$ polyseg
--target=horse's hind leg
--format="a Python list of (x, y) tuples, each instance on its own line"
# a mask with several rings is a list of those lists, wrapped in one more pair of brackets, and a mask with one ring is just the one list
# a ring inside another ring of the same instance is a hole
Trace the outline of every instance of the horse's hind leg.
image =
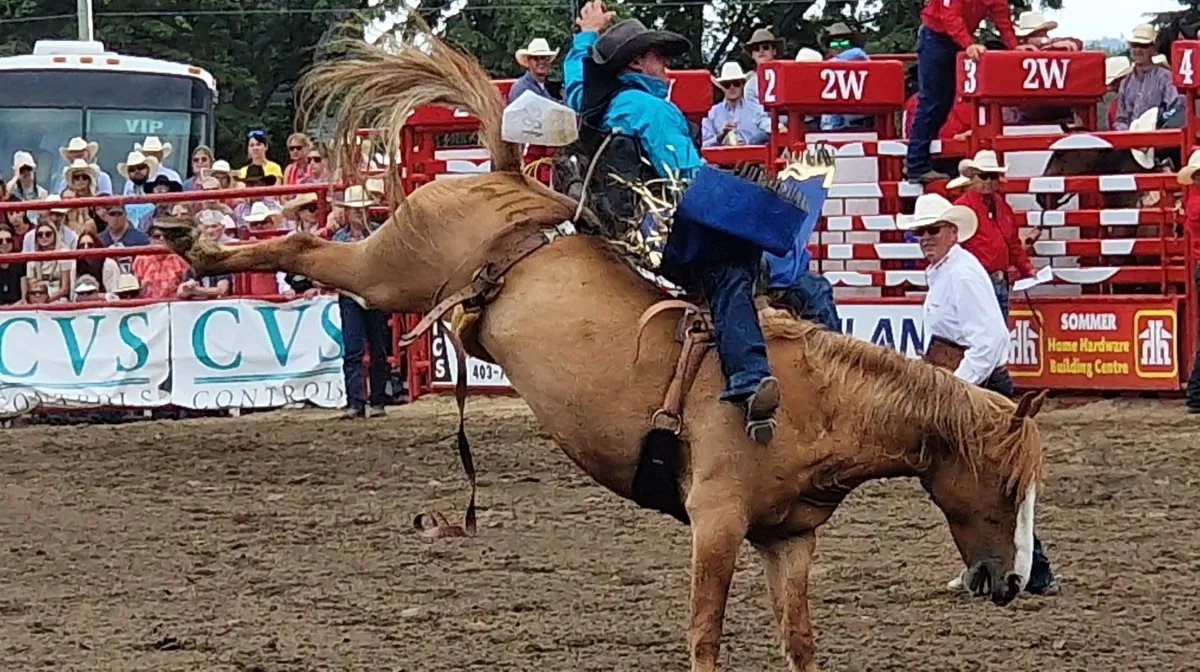
[(768, 592), (777, 621), (783, 652), (792, 672), (816, 672), (814, 639), (808, 604), (808, 582), (815, 545), (815, 533), (811, 533), (756, 547), (764, 561)]
[(742, 511), (732, 502), (727, 489), (707, 487), (708, 497), (694, 487), (688, 498), (687, 507), (693, 536), (692, 549), (691, 610), (689, 632), (689, 643), (692, 672), (716, 672), (726, 604), (740, 546), (747, 532), (747, 523)]

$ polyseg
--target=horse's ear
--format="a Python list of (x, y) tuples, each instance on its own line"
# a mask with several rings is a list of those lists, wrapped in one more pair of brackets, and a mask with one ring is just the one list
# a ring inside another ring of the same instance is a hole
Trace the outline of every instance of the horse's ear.
[(1029, 404), (1028, 413), (1026, 417), (1031, 418), (1035, 417), (1040, 411), (1048, 395), (1048, 390), (1044, 389), (1033, 397)]
[(1022, 420), (1030, 415), (1030, 408), (1036, 394), (1032, 392), (1028, 392), (1021, 395), (1018, 402), (1017, 408), (1014, 414), (1014, 420), (1018, 421)]

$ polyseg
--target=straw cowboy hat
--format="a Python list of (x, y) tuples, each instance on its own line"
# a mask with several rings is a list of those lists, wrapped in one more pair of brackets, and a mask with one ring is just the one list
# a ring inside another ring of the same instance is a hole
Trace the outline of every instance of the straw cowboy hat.
[(759, 28), (754, 31), (749, 39), (742, 45), (744, 50), (748, 52), (752, 52), (755, 46), (763, 44), (772, 44), (777, 52), (782, 51), (783, 47), (783, 42), (782, 38), (777, 38), (769, 29), (763, 28)]
[[(1153, 131), (1157, 129), (1159, 118), (1159, 109), (1155, 107), (1148, 110), (1130, 123), (1128, 130), (1138, 132)], [(1141, 149), (1131, 149), (1132, 156), (1138, 164), (1147, 169), (1152, 169), (1155, 164), (1155, 151), (1153, 147)]]
[(1127, 39), (1127, 44), (1145, 46), (1154, 46), (1157, 42), (1158, 34), (1156, 29), (1150, 24), (1144, 24), (1137, 25), (1133, 30), (1131, 37)]
[(97, 167), (83, 159), (76, 159), (63, 169), (63, 177), (65, 182), (69, 185), (73, 174), (80, 173), (86, 173), (90, 178), (93, 184), (97, 182), (99, 174)]
[(826, 37), (832, 38), (835, 37), (853, 37), (855, 33), (848, 25), (843, 22), (836, 22), (830, 26), (826, 31)]
[(1035, 33), (1042, 32), (1048, 32), (1057, 28), (1059, 23), (1052, 21), (1047, 21), (1043, 13), (1038, 11), (1027, 11), (1021, 13), (1014, 29), (1017, 37), (1027, 37)]
[(128, 168), (143, 165), (149, 167), (151, 174), (156, 173), (159, 163), (157, 157), (147, 156), (136, 150), (129, 153), (125, 162), (117, 163), (117, 172), (122, 176), (129, 179)]
[(960, 174), (960, 175), (950, 180), (946, 185), (946, 189), (949, 191), (965, 188), (971, 184), (971, 179)]
[(1132, 64), (1128, 56), (1115, 56), (1107, 58), (1105, 62), (1106, 80), (1106, 86), (1111, 86), (1115, 81), (1123, 78), (1129, 74), (1132, 70)]
[(70, 161), (68, 154), (72, 152), (87, 152), (88, 160), (94, 160), (99, 153), (100, 145), (96, 142), (89, 142), (81, 137), (73, 137), (66, 145), (59, 148), (59, 153), (64, 161)]
[(112, 293), (121, 294), (131, 292), (138, 292), (141, 288), (138, 278), (132, 274), (124, 273), (119, 276), (117, 286)]
[(19, 173), (21, 169), (27, 167), (35, 170), (37, 166), (31, 153), (26, 151), (16, 151), (13, 156), (13, 173)]
[(595, 64), (609, 70), (617, 71), (625, 67), (630, 61), (652, 49), (657, 51), (667, 58), (687, 53), (691, 48), (691, 42), (681, 35), (670, 31), (650, 30), (638, 19), (626, 19), (615, 24), (601, 34), (594, 44), (592, 50), (592, 59)]
[(824, 60), (823, 55), (817, 51), (807, 47), (799, 50), (795, 58), (795, 61), (800, 62), (820, 62)]
[(213, 162), (212, 166), (209, 168), (201, 170), (204, 177), (214, 177), (220, 175), (230, 176), (233, 172), (233, 171), (227, 160), (218, 160)]
[(1182, 168), (1178, 173), (1177, 178), (1178, 183), (1185, 186), (1194, 184), (1194, 175), (1200, 168), (1200, 148), (1193, 151), (1188, 160), (1187, 165)]
[(973, 158), (965, 159), (960, 162), (960, 174), (966, 177), (971, 178), (981, 173), (996, 174), (1003, 174), (1007, 173), (1008, 167), (999, 163), (996, 153), (992, 150), (980, 150)]
[(161, 153), (164, 160), (169, 157), (172, 151), (172, 147), (171, 143), (162, 143), (158, 136), (147, 136), (144, 143), (134, 143), (134, 149), (143, 153)]
[(315, 193), (310, 192), (296, 196), (285, 203), (283, 207), (282, 214), (287, 218), (292, 219), (296, 218), (298, 211), (306, 206), (318, 203), (318, 199)]
[(944, 222), (956, 225), (958, 229), (957, 241), (961, 243), (970, 240), (978, 230), (978, 218), (971, 208), (964, 206), (956, 206), (939, 194), (926, 194), (919, 197), (915, 204), (914, 214), (910, 217), (899, 218), (897, 228), (904, 231), (913, 231), (940, 222)]
[(718, 76), (713, 77), (713, 81), (720, 87), (727, 83), (736, 82), (745, 82), (747, 75), (736, 61), (731, 61), (724, 64), (723, 65)]
[(532, 57), (550, 57), (552, 61), (559, 53), (558, 49), (551, 50), (547, 40), (543, 38), (533, 38), (527, 47), (519, 48), (515, 53), (515, 59), (522, 68), (529, 69), (528, 59)]
[[(63, 200), (61, 196), (57, 194), (49, 194), (43, 201), (47, 203), (53, 203), (62, 202)], [(52, 208), (48, 211), (55, 213), (66, 214), (70, 212), (70, 208), (64, 206)]]
[(249, 223), (258, 223), (266, 220), (272, 217), (279, 216), (281, 213), (272, 209), (263, 202), (259, 201), (254, 203), (251, 207), (249, 213), (244, 216), (244, 220)]
[(375, 204), (375, 201), (364, 187), (359, 185), (351, 185), (345, 191), (343, 199), (334, 204), (344, 208), (366, 208)]

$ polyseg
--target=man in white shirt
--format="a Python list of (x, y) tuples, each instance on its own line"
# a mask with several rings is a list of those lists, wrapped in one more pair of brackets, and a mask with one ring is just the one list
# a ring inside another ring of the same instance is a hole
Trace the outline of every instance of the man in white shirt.
[[(978, 231), (978, 219), (973, 210), (965, 206), (955, 206), (936, 193), (918, 197), (913, 217), (901, 222), (899, 227), (917, 234), (922, 253), (929, 264), (926, 269), (929, 290), (922, 308), (927, 348), (933, 347), (933, 341), (940, 339), (951, 349), (962, 351), (962, 358), (954, 372), (955, 376), (969, 383), (981, 386), (1012, 398), (1014, 392), (1010, 378), (1005, 371), (1010, 345), (1009, 332), (989, 276), (975, 256), (960, 246)], [(1040, 541), (1035, 535), (1032, 575), (1026, 587), (1027, 592), (1042, 595), (1057, 594), (1058, 587)], [(955, 590), (963, 588), (961, 575), (948, 586)], [(922, 486), (930, 493), (929, 485), (922, 479)]]

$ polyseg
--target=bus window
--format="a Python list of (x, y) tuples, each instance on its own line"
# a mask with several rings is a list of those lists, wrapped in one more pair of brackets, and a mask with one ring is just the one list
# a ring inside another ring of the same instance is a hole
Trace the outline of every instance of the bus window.
[(121, 190), (125, 182), (115, 171), (117, 164), (124, 161), (136, 143), (141, 143), (150, 135), (158, 136), (163, 143), (171, 143), (172, 150), (165, 160), (166, 165), (185, 177), (190, 169), (189, 148), (200, 143), (200, 139), (205, 137), (205, 115), (186, 112), (173, 112), (105, 109), (87, 111), (87, 138), (100, 144), (99, 165), (113, 177), (114, 189)]
[(63, 168), (63, 162), (58, 151), (70, 138), (82, 135), (82, 110), (43, 108), (0, 108), (0, 173), (11, 178), (13, 154), (18, 151), (29, 151), (37, 164), (37, 183), (49, 190)]

